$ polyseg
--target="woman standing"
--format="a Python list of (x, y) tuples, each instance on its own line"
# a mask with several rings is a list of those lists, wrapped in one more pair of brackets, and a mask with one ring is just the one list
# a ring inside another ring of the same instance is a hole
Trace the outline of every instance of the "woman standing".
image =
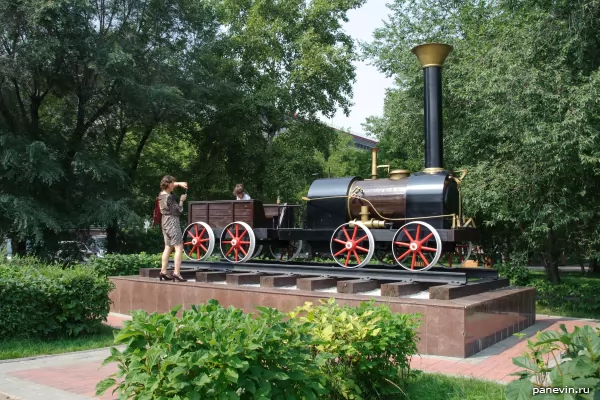
[(165, 246), (162, 257), (162, 262), (161, 271), (159, 276), (160, 280), (171, 280), (167, 274), (167, 268), (171, 251), (175, 248), (174, 271), (172, 280), (185, 281), (180, 275), (183, 247), (183, 236), (180, 224), (179, 218), (183, 210), (183, 203), (187, 197), (186, 193), (181, 196), (178, 204), (175, 197), (172, 193), (175, 187), (178, 186), (187, 189), (187, 182), (176, 182), (174, 177), (168, 175), (163, 177), (160, 184), (161, 190), (158, 198), (160, 209), (162, 216), (161, 223), (161, 227), (164, 238)]

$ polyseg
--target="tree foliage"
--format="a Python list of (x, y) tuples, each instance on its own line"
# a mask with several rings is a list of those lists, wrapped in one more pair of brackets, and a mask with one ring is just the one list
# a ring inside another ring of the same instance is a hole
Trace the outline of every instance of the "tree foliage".
[(597, 230), (598, 201), (591, 194), (598, 190), (598, 170), (600, 158), (598, 113), (600, 105), (597, 89), (600, 85), (598, 42), (592, 23), (600, 11), (595, 1), (564, 2), (536, 1), (513, 2), (475, 1), (445, 2), (416, 0), (393, 2), (389, 24), (377, 31), (373, 42), (365, 46), (366, 53), (380, 69), (395, 77), (398, 87), (387, 95), (384, 118), (370, 120), (370, 128), (388, 148), (387, 157), (408, 157), (407, 163), (415, 163), (422, 158), (423, 140), (421, 68), (416, 59), (407, 49), (424, 42), (442, 41), (455, 47), (444, 66), (444, 151), (445, 167), (451, 169), (467, 169), (469, 174), (463, 186), (466, 210), (475, 216), (485, 232), (487, 251), (522, 261), (534, 255), (540, 255), (554, 281), (558, 281), (557, 265), (560, 254), (583, 257), (596, 257), (599, 249)]
[[(286, 166), (285, 155), (271, 145), (276, 134), (284, 125), (287, 114), (299, 111), (311, 121), (316, 113), (332, 114), (337, 107), (348, 108), (354, 71), (351, 61), (356, 57), (353, 42), (340, 28), (348, 10), (361, 6), (364, 0), (306, 1), (224, 0), (212, 1), (62, 0), (47, 2), (38, 0), (0, 1), (0, 228), (0, 236), (31, 240), (49, 250), (69, 229), (86, 229), (92, 226), (107, 227), (113, 247), (119, 226), (140, 226), (141, 219), (150, 214), (161, 176), (171, 174), (190, 183), (189, 199), (229, 198), (233, 184), (243, 181), (256, 197), (277, 195), (276, 185), (284, 179), (267, 172), (285, 169), (269, 164), (272, 152), (280, 152), (279, 162)], [(330, 140), (322, 129), (323, 140), (312, 139), (300, 146), (312, 154)]]

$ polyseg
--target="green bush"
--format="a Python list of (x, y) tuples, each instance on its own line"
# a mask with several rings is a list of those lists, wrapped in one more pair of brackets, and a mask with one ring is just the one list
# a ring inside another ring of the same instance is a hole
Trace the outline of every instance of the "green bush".
[[(127, 343), (127, 347), (122, 353), (113, 348), (105, 363), (116, 361), (119, 365), (119, 372), (114, 376), (126, 378), (116, 386), (121, 396), (141, 398), (204, 399), (284, 399), (294, 395), (298, 398), (317, 399), (318, 395), (325, 393), (319, 371), (309, 362), (311, 355), (306, 343), (310, 339), (306, 328), (300, 329), (291, 321), (283, 321), (284, 314), (272, 309), (260, 309), (256, 319), (234, 308), (225, 309), (212, 299), (208, 304), (183, 311), (182, 318), (175, 317), (178, 307), (174, 308), (169, 314), (148, 314), (142, 311), (135, 312), (132, 322), (125, 322), (124, 327), (114, 341), (118, 344)], [(97, 395), (101, 394), (117, 382), (111, 377), (104, 380), (97, 385)]]
[(521, 266), (516, 266), (504, 264), (501, 264), (494, 267), (498, 270), (498, 275), (501, 277), (508, 278), (511, 285), (516, 286), (526, 286), (530, 285), (531, 281), (531, 275), (529, 272), (528, 268)]
[(259, 307), (256, 314), (244, 314), (240, 309), (222, 307), (213, 299), (206, 304), (183, 311), (181, 318), (176, 317), (179, 307), (166, 314), (148, 314), (143, 311), (137, 311), (115, 339), (115, 344), (128, 344), (123, 353), (114, 348), (104, 363), (118, 362), (118, 372), (98, 383), (96, 395), (101, 395), (114, 385), (121, 398), (223, 399), (368, 399), (399, 392), (402, 379), (407, 377), (409, 358), (416, 350), (413, 316), (393, 315), (387, 306), (374, 307), (368, 303), (356, 308), (339, 307), (331, 300), (321, 307), (313, 307), (310, 303), (287, 314), (268, 308)]
[(600, 284), (591, 282), (577, 283), (564, 282), (557, 285), (544, 280), (539, 280), (532, 284), (536, 289), (538, 304), (548, 307), (572, 311), (590, 313), (600, 313), (600, 300), (597, 295), (600, 291)]
[[(523, 356), (513, 358), (513, 364), (526, 369), (513, 374), (521, 377), (509, 384), (506, 391), (506, 400), (523, 400), (541, 397), (548, 399), (594, 399), (600, 397), (600, 337), (598, 328), (594, 329), (590, 326), (576, 327), (572, 333), (568, 332), (564, 324), (560, 324), (560, 331), (538, 332), (534, 341), (528, 339), (528, 351)], [(567, 388), (576, 389), (566, 393)], [(552, 393), (552, 388), (556, 388), (556, 393)]]
[(108, 254), (101, 258), (94, 258), (90, 261), (89, 265), (101, 274), (108, 277), (113, 276), (118, 276), (139, 275), (139, 268), (161, 268), (161, 254), (154, 255), (143, 253), (138, 254)]
[(334, 398), (358, 399), (375, 394), (379, 396), (400, 393), (399, 388), (404, 386), (410, 367), (410, 357), (417, 353), (417, 334), (418, 322), (415, 315), (407, 315), (394, 313), (386, 306), (373, 307), (373, 302), (363, 303), (358, 307), (339, 306), (333, 298), (326, 302), (322, 300), (320, 307), (315, 307), (309, 302), (293, 311), (290, 316), (302, 323), (312, 323), (311, 332), (316, 341), (311, 345), (314, 356), (325, 358), (329, 361), (321, 366), (321, 373), (326, 379)]
[(22, 260), (17, 264), (10, 262), (0, 265), (0, 313), (2, 320), (0, 327), (0, 337), (33, 337), (76, 336), (86, 333), (95, 333), (100, 329), (109, 312), (110, 306), (108, 294), (112, 289), (112, 284), (105, 278), (89, 267), (79, 266), (64, 270), (55, 266), (27, 265)]

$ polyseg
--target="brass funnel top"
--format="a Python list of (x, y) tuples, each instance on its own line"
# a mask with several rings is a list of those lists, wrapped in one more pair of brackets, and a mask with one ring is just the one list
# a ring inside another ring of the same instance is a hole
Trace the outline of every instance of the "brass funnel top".
[(441, 67), (447, 57), (453, 49), (453, 47), (449, 45), (438, 43), (427, 43), (415, 47), (411, 50), (413, 54), (415, 54), (419, 60), (423, 68), (435, 66)]

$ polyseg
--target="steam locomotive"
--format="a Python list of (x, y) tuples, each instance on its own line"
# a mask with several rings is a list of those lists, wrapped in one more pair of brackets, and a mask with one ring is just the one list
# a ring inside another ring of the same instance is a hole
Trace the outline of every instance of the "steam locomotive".
[[(460, 185), (467, 172), (459, 174), (443, 169), (443, 142), (441, 78), (441, 67), (453, 48), (445, 44), (429, 43), (411, 49), (423, 66), (424, 82), (425, 167), (422, 171), (412, 173), (407, 170), (389, 170), (389, 165), (377, 165), (377, 149), (373, 149), (371, 179), (364, 179), (358, 176), (318, 179), (312, 183), (305, 198), (305, 208), (297, 204), (263, 204), (258, 200), (239, 201), (193, 201), (188, 204), (188, 225), (184, 232), (184, 252), (190, 260), (205, 260), (214, 252), (217, 241), (223, 258), (234, 263), (245, 262), (258, 257), (266, 245), (273, 256), (285, 262), (297, 257), (306, 245), (312, 252), (328, 254), (343, 268), (358, 268), (368, 265), (374, 255), (383, 262), (386, 254), (391, 255), (395, 264), (410, 271), (430, 269), (434, 266), (451, 267), (461, 266), (471, 253), (472, 243), (479, 240), (479, 233), (471, 218), (466, 220), (462, 213)], [(300, 227), (296, 226), (295, 210), (302, 207), (303, 211)], [(378, 169), (387, 168), (387, 176), (378, 179)], [(453, 264), (454, 256), (458, 262)]]

